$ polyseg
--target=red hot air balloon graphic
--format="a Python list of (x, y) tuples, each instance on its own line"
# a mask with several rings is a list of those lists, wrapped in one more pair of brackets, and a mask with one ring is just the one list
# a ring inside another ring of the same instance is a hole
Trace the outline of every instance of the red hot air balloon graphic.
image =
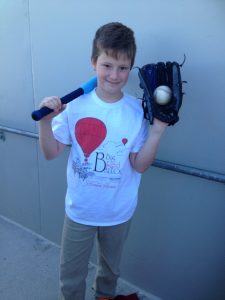
[(122, 141), (123, 145), (125, 146), (127, 144), (128, 140), (127, 138), (123, 138)]
[(89, 117), (81, 119), (76, 123), (75, 128), (75, 136), (79, 144), (83, 151), (85, 158), (85, 162), (87, 162), (88, 158), (93, 151), (102, 143), (106, 136), (107, 130), (105, 125), (101, 120), (94, 118)]

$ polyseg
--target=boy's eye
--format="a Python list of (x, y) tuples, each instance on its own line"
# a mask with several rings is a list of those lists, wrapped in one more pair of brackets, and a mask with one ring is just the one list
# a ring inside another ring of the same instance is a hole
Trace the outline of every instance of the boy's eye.
[(121, 71), (125, 71), (128, 70), (128, 67), (123, 66), (119, 69), (121, 69)]
[[(123, 72), (124, 71), (126, 71), (130, 68), (127, 66), (121, 66), (120, 65), (119, 70)], [(112, 65), (106, 63), (101, 65), (103, 66), (103, 67), (107, 69), (112, 68)]]

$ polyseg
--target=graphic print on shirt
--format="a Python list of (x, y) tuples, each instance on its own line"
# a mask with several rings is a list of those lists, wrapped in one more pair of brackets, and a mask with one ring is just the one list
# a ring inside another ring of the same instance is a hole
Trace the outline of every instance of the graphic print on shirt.
[(107, 131), (104, 123), (98, 119), (88, 117), (90, 118), (85, 118), (81, 119), (76, 123), (75, 130), (75, 136), (79, 144), (83, 151), (85, 158), (85, 162), (87, 162), (90, 155), (102, 142), (105, 139)]
[[(84, 158), (83, 162), (78, 156), (74, 161), (72, 166), (75, 174), (79, 175), (78, 176), (83, 182), (86, 181), (86, 184), (94, 186), (111, 188), (115, 187), (114, 183), (120, 179), (121, 175), (121, 163), (123, 160), (124, 152), (127, 152), (126, 145), (128, 143), (128, 139), (124, 136), (121, 140), (113, 141), (105, 140), (107, 133), (107, 129), (105, 125), (101, 120), (94, 118), (83, 118), (76, 123), (74, 131), (76, 139), (83, 152)], [(91, 162), (88, 160), (91, 154), (92, 156)]]

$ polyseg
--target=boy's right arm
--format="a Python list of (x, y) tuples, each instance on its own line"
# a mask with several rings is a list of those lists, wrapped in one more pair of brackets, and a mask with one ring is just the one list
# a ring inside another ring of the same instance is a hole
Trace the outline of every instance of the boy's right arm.
[(39, 140), (42, 151), (46, 159), (49, 160), (56, 158), (60, 153), (62, 153), (65, 148), (65, 145), (56, 140), (53, 133), (52, 128), (51, 121), (52, 123), (52, 118), (59, 114), (60, 113), (65, 109), (65, 105), (62, 105), (62, 104), (59, 97), (53, 96), (52, 97), (48, 97), (43, 99), (43, 100), (40, 104), (40, 108), (44, 106), (49, 107), (49, 108), (54, 110), (54, 112), (46, 116), (40, 120), (39, 125)]

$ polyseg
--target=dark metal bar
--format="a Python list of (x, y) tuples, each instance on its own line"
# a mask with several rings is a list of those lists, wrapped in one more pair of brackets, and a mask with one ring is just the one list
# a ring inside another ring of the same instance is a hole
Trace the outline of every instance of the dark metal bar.
[(0, 131), (1, 131), (17, 134), (28, 137), (34, 138), (38, 138), (38, 134), (36, 134), (32, 132), (16, 129), (3, 126), (0, 125)]
[[(181, 173), (192, 176), (194, 176), (213, 181), (225, 184), (225, 174), (220, 173), (202, 169), (175, 163), (156, 159), (153, 163), (154, 168), (155, 167), (160, 168)], [(32, 132), (16, 129), (3, 126), (0, 125), (0, 140), (4, 141), (5, 137), (4, 132), (7, 132), (17, 134), (24, 136), (38, 139), (38, 134)]]
[(209, 180), (218, 182), (223, 183), (225, 184), (225, 174), (220, 173), (202, 169), (183, 165), (170, 162), (168, 162), (160, 160), (156, 160), (153, 162), (153, 166), (164, 169), (181, 173), (206, 179)]

